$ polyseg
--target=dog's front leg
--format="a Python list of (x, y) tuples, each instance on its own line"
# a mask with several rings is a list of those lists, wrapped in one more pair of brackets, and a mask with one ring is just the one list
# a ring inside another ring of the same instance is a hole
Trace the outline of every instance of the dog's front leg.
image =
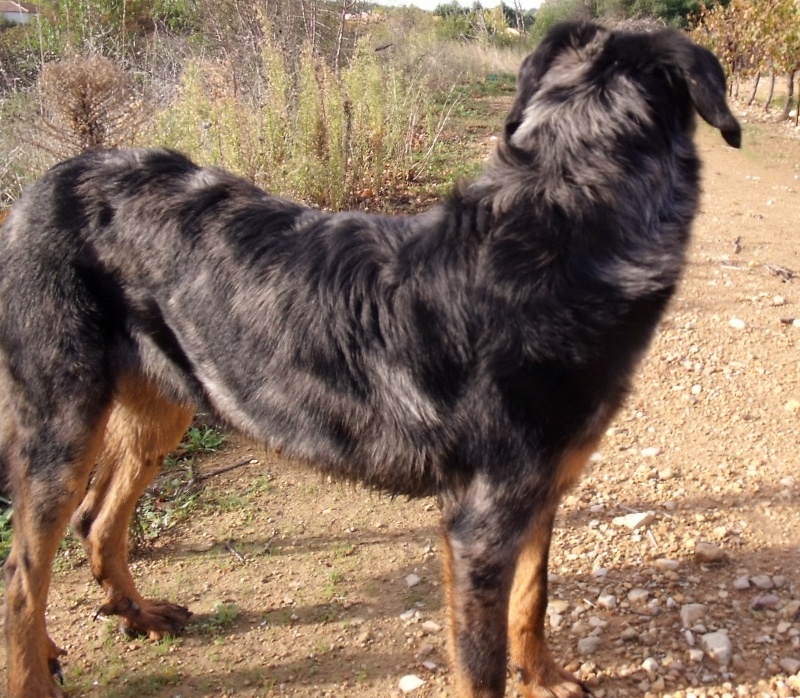
[(558, 666), (553, 658), (546, 641), (544, 623), (548, 597), (547, 589), (549, 548), (558, 499), (553, 497), (533, 514), (519, 553), (509, 607), (509, 630), (511, 671), (519, 679), (521, 693), (526, 698), (584, 698), (591, 695), (587, 688), (568, 672)]
[(450, 629), (451, 649), (458, 698), (500, 698), (504, 695), (507, 671), (508, 605), (518, 548), (525, 530), (526, 516), (518, 521), (489, 483), (478, 477), (465, 494), (452, 502), (444, 501), (443, 524), (445, 536), (445, 557), (444, 561)]

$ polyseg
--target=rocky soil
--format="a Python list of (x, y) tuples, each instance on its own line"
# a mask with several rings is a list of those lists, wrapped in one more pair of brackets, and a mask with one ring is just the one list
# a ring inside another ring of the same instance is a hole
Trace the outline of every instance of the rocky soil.
[[(640, 372), (636, 391), (616, 419), (582, 483), (564, 500), (552, 552), (549, 635), (556, 657), (589, 684), (598, 698), (633, 697), (800, 696), (800, 322), (800, 199), (800, 143), (791, 132), (760, 124), (746, 129), (744, 151), (727, 150), (719, 136), (704, 127), (698, 136), (705, 165), (705, 195), (686, 279)], [(206, 471), (242, 461), (257, 461), (211, 478), (186, 516), (134, 561), (135, 574), (143, 592), (190, 605), (196, 614), (183, 636), (158, 643), (120, 637), (112, 623), (92, 619), (101, 596), (78, 552), (69, 546), (59, 555), (47, 617), (53, 638), (69, 651), (63, 667), (73, 697), (326, 696), (382, 697), (407, 694), (421, 698), (448, 695), (449, 687), (435, 502), (394, 500), (326, 481), (273, 455), (236, 445), (200, 467)]]

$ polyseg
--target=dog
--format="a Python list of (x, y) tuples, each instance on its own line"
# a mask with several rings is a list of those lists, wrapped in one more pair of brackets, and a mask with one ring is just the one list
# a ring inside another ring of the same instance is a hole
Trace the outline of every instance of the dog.
[(60, 650), (45, 629), (45, 611), (52, 560), (68, 522), (85, 547), (93, 575), (107, 594), (101, 612), (120, 616), (125, 630), (157, 638), (180, 630), (190, 618), (187, 608), (141, 597), (128, 569), (127, 532), (136, 501), (202, 406), (235, 431), (317, 465), (322, 471), (396, 495), (437, 496), (441, 505), (445, 575), (455, 689), (460, 698), (501, 698), (509, 666), (526, 698), (578, 698), (590, 690), (556, 664), (545, 639), (548, 552), (557, 504), (576, 479), (630, 388), (631, 377), (681, 276), (699, 195), (699, 163), (692, 140), (698, 114), (736, 148), (741, 130), (727, 105), (724, 73), (713, 55), (673, 29), (646, 35), (613, 30), (586, 22), (556, 26), (521, 66), (515, 97), (496, 151), (479, 177), (424, 214), (393, 217), (355, 212), (328, 214), (277, 198), (222, 170), (197, 166), (181, 155), (161, 150), (90, 152), (59, 164), (27, 190), (10, 214), (0, 241), (0, 466), (13, 494), (14, 541), (5, 566), (9, 698), (62, 698)]

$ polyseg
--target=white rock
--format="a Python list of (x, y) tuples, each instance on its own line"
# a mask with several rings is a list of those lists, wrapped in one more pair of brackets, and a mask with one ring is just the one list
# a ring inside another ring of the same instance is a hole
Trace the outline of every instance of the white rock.
[(627, 527), (632, 530), (648, 526), (655, 518), (654, 512), (650, 511), (648, 512), (636, 513), (615, 517), (612, 521), (615, 525)]
[(695, 551), (695, 555), (701, 562), (722, 562), (728, 559), (728, 554), (717, 545), (709, 542), (700, 541), (696, 544)]
[(701, 636), (701, 645), (709, 656), (717, 663), (724, 666), (728, 665), (732, 656), (732, 644), (730, 639), (726, 633), (718, 631), (705, 634)]
[(430, 671), (435, 671), (438, 669), (438, 665), (434, 662), (429, 660), (425, 660), (422, 664), (424, 667)]
[(596, 567), (592, 572), (592, 576), (595, 578), (603, 578), (607, 576), (608, 572), (607, 568), (600, 567)]
[(777, 295), (772, 298), (772, 305), (775, 306), (782, 306), (786, 304), (786, 300), (783, 296)]
[(661, 449), (658, 447), (648, 447), (641, 449), (640, 454), (644, 457), (648, 457), (648, 458), (657, 456), (661, 453)]
[(597, 605), (602, 608), (609, 610), (615, 608), (617, 604), (617, 600), (615, 596), (610, 594), (601, 594), (597, 600)]
[(588, 620), (589, 626), (594, 629), (600, 628), (600, 629), (604, 628), (609, 624), (604, 620), (597, 616), (590, 616)]
[(800, 670), (800, 660), (792, 657), (784, 657), (779, 660), (779, 665), (787, 674), (792, 675), (797, 674)]
[(600, 638), (596, 636), (589, 636), (578, 641), (577, 646), (577, 651), (579, 655), (585, 656), (594, 653), (597, 649), (600, 643)]
[(750, 580), (748, 575), (742, 575), (733, 580), (733, 588), (740, 591), (746, 590), (750, 588)]
[(416, 675), (406, 675), (401, 678), (398, 683), (398, 686), (403, 693), (410, 693), (416, 690), (425, 684), (425, 681)]
[(420, 583), (421, 579), (418, 575), (412, 573), (407, 575), (405, 579), (406, 583), (408, 587), (414, 587)]
[(428, 620), (421, 624), (421, 627), (424, 632), (430, 634), (434, 634), (439, 632), (442, 630), (442, 626), (435, 622), (436, 621)]
[(693, 603), (683, 605), (680, 612), (682, 627), (687, 628), (693, 627), (696, 623), (704, 618), (708, 610), (706, 604)]
[(636, 588), (631, 590), (628, 594), (628, 599), (631, 603), (636, 604), (641, 604), (646, 602), (650, 595), (649, 590)]
[(411, 621), (418, 615), (418, 611), (414, 609), (410, 609), (401, 613), (399, 617), (402, 621), (407, 622)]
[(697, 664), (703, 661), (704, 653), (702, 650), (694, 648), (689, 650), (687, 652), (690, 663)]
[(750, 582), (759, 589), (765, 590), (774, 589), (774, 584), (772, 579), (769, 575), (763, 574), (759, 575), (756, 575), (750, 578)]
[(739, 318), (734, 317), (729, 320), (729, 326), (735, 329), (745, 329), (747, 325), (745, 321)]
[(780, 613), (781, 617), (789, 619), (793, 619), (800, 616), (800, 600), (792, 600), (787, 605), (780, 609)]
[(658, 661), (651, 657), (647, 657), (642, 663), (641, 667), (647, 674), (650, 681), (654, 680), (657, 674), (659, 667)]
[(562, 615), (568, 610), (569, 606), (569, 601), (562, 599), (551, 599), (548, 601), (547, 612), (549, 614), (555, 614)]
[(662, 558), (655, 561), (655, 566), (658, 570), (663, 571), (677, 571), (680, 566), (680, 561)]

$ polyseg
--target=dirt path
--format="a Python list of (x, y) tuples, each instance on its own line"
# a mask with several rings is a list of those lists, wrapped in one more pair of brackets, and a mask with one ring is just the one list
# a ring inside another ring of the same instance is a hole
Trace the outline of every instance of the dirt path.
[[(800, 381), (800, 328), (781, 322), (800, 315), (800, 278), (784, 282), (779, 273), (800, 272), (800, 142), (767, 127), (747, 128), (744, 152), (729, 151), (717, 135), (704, 128), (699, 137), (705, 166), (705, 196), (687, 278), (641, 371), (637, 391), (620, 414), (582, 484), (567, 498), (559, 517), (552, 561), (550, 636), (557, 658), (589, 682), (598, 698), (622, 696), (800, 696), (800, 678), (788, 678), (800, 668)], [(436, 507), (432, 501), (403, 502), (328, 483), (273, 456), (238, 447), (202, 467), (212, 468), (250, 456), (260, 461), (212, 479), (196, 501), (192, 515), (159, 538), (151, 552), (135, 561), (135, 574), (144, 593), (188, 603), (197, 614), (184, 636), (157, 644), (119, 637), (112, 624), (91, 619), (101, 595), (75, 549), (66, 549), (57, 562), (48, 621), (52, 636), (70, 652), (64, 664), (70, 695), (101, 698), (231, 696), (393, 696), (401, 677), (412, 673), (426, 682), (411, 695), (422, 697), (448, 695)], [(650, 521), (634, 531), (615, 518), (648, 511)], [(706, 563), (695, 556), (701, 542), (725, 560)], [(715, 630), (730, 638), (730, 657), (723, 663), (727, 649)]]

